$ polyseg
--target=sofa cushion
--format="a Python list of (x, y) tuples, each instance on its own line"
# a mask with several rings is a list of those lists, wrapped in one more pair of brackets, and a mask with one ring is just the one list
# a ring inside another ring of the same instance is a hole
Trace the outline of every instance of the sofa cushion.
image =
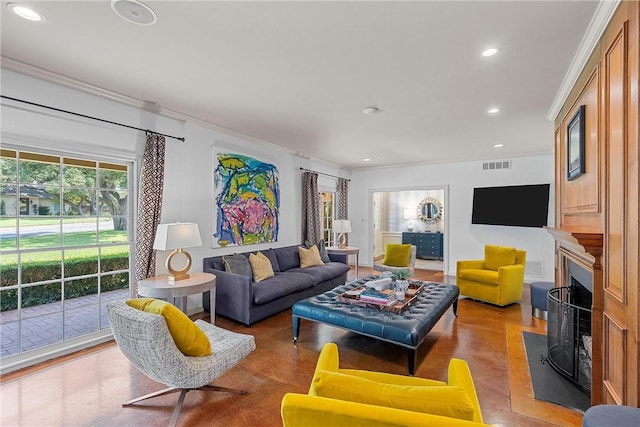
[(225, 267), (224, 262), (221, 255), (217, 257), (215, 257), (209, 258), (212, 260), (213, 268), (220, 271), (225, 271)]
[(283, 272), (288, 270), (294, 268), (300, 267), (300, 259), (298, 251), (298, 246), (289, 246), (285, 247), (279, 248), (274, 249), (279, 267), (280, 271)]
[(387, 244), (385, 252), (385, 256), (383, 262), (384, 265), (399, 267), (407, 267), (409, 266), (411, 251), (411, 244)]
[(300, 268), (305, 268), (324, 265), (324, 263), (321, 258), (318, 247), (314, 244), (311, 248), (307, 249), (301, 246), (298, 247), (299, 254), (300, 260)]
[(515, 264), (516, 260), (516, 249), (512, 247), (485, 245), (484, 266), (485, 269), (498, 271), (496, 270), (501, 267)]
[(309, 274), (294, 272), (289, 272), (283, 273), (279, 272), (273, 277), (266, 279), (259, 283), (254, 283), (253, 288), (254, 304), (264, 304), (284, 296), (312, 287), (314, 284), (314, 278)]
[(318, 396), (361, 403), (419, 412), (472, 421), (474, 416), (474, 408), (463, 387), (443, 386), (417, 386), (390, 384), (382, 383), (355, 376), (329, 371), (318, 371), (313, 378), (313, 388)]
[(248, 259), (245, 255), (241, 254), (234, 254), (232, 255), (226, 255), (222, 256), (223, 261), (225, 266), (225, 271), (236, 274), (244, 275), (252, 279), (252, 273), (251, 266)]
[(320, 266), (316, 266), (304, 268), (294, 268), (287, 271), (292, 272), (304, 273), (310, 275), (314, 278), (314, 286), (318, 284), (335, 278), (349, 271), (349, 266), (345, 264), (337, 262), (330, 262)]
[(257, 255), (252, 253), (249, 256), (249, 263), (250, 263), (253, 275), (253, 280), (256, 282), (260, 282), (270, 277), (274, 277), (274, 272), (270, 261), (262, 252), (258, 252)]
[(466, 269), (464, 270), (460, 270), (459, 277), (464, 280), (468, 280), (491, 285), (498, 286), (498, 271), (490, 270)]
[(328, 255), (325, 242), (324, 240), (320, 240), (317, 245), (320, 253), (321, 258), (324, 263), (328, 263), (332, 261), (331, 260)]
[[(318, 248), (322, 261), (325, 263), (331, 262), (331, 260), (326, 249), (326, 245), (324, 240), (322, 238), (316, 245)], [(309, 241), (305, 241), (304, 247), (308, 249), (310, 249), (312, 245)]]
[(210, 342), (205, 333), (185, 314), (172, 304), (164, 301), (151, 298), (139, 298), (137, 299), (127, 300), (126, 304), (133, 308), (149, 313), (161, 315), (165, 318), (166, 323), (170, 333), (176, 345), (181, 352), (188, 356), (208, 356), (212, 354)]
[(270, 261), (274, 272), (280, 272), (280, 269), (278, 261), (274, 249), (271, 248), (265, 251), (262, 251), (263, 253)]

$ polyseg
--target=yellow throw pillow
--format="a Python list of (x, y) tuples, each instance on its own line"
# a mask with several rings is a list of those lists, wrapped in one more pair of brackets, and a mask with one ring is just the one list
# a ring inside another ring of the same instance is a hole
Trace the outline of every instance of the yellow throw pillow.
[(251, 266), (253, 274), (253, 280), (256, 282), (260, 282), (275, 275), (270, 261), (261, 251), (257, 255), (251, 254), (249, 256), (249, 262)]
[(442, 386), (415, 386), (380, 383), (359, 377), (326, 371), (320, 371), (314, 376), (313, 386), (318, 396), (373, 405), (393, 408), (472, 421), (474, 416), (474, 408), (469, 398), (462, 387)]
[(514, 265), (516, 261), (516, 249), (512, 247), (485, 245), (484, 267), (485, 269), (497, 271), (499, 267), (511, 265)]
[(385, 255), (383, 262), (384, 265), (400, 267), (409, 267), (410, 258), (411, 252), (411, 244), (387, 244), (386, 248)]
[(203, 331), (190, 319), (181, 311), (176, 306), (164, 301), (151, 298), (139, 298), (137, 299), (127, 300), (126, 304), (133, 308), (149, 313), (161, 315), (165, 318), (169, 331), (176, 345), (181, 352), (187, 356), (208, 356), (212, 354), (210, 341)]
[(298, 248), (300, 259), (300, 267), (305, 268), (314, 266), (325, 265), (321, 258), (318, 247), (315, 244), (308, 249), (298, 246)]

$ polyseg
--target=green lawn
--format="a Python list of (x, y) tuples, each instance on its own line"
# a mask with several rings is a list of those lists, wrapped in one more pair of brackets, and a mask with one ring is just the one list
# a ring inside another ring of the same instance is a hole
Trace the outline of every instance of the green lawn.
[[(37, 236), (25, 237), (20, 240), (22, 249), (52, 248), (52, 250), (47, 252), (39, 252), (28, 254), (23, 254), (23, 261), (32, 262), (61, 260), (61, 251), (56, 248), (60, 246), (60, 235), (55, 234), (53, 235)], [(100, 232), (100, 240), (104, 243), (124, 243), (120, 246), (110, 247), (105, 247), (101, 249), (101, 253), (105, 255), (125, 253), (128, 253), (127, 236), (127, 231), (116, 231), (110, 230)], [(96, 232), (91, 231), (87, 232), (64, 233), (64, 246), (71, 246), (92, 245), (96, 245)], [(71, 259), (97, 257), (97, 249), (94, 247), (84, 249), (72, 249), (64, 259)], [(15, 249), (15, 240), (11, 239), (2, 239), (0, 242), (0, 249), (5, 250)], [(17, 255), (2, 255), (1, 260), (3, 265), (13, 264), (17, 263)]]

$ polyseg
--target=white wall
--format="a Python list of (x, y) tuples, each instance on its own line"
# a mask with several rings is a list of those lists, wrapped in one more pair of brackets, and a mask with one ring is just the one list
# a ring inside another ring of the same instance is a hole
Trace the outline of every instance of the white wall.
[[(445, 187), (445, 268), (446, 274), (455, 275), (457, 259), (482, 259), (484, 244), (492, 244), (512, 246), (527, 250), (527, 261), (542, 261), (544, 268), (544, 280), (554, 280), (554, 242), (548, 232), (540, 228), (508, 227), (471, 224), (471, 216), (474, 187), (554, 183), (554, 161), (553, 154), (512, 159), (512, 169), (482, 171), (480, 161), (366, 170), (353, 172), (349, 210), (353, 231), (350, 235), (350, 244), (360, 248), (360, 264), (372, 265), (372, 224), (370, 220), (372, 209), (371, 195), (373, 191), (408, 189), (441, 186)], [(552, 184), (551, 189), (548, 224), (554, 225), (554, 197)], [(539, 277), (527, 276), (527, 280), (543, 280)]]
[[(286, 150), (180, 121), (161, 116), (92, 95), (2, 69), (2, 93), (8, 96), (126, 124), (186, 138), (185, 143), (170, 139), (166, 141), (165, 176), (162, 222), (194, 222), (199, 225), (204, 247), (188, 249), (193, 261), (192, 271), (202, 271), (202, 258), (247, 250), (241, 247), (211, 249), (213, 199), (213, 147), (224, 147), (275, 164), (279, 170), (280, 198), (280, 227), (278, 241), (272, 244), (251, 245), (251, 250), (299, 244), (301, 240), (301, 167), (325, 173), (347, 177), (347, 173), (326, 162), (300, 157)], [(99, 155), (140, 162), (145, 140), (144, 133), (3, 100), (1, 110), (3, 143), (36, 149), (54, 149), (79, 154)], [(189, 297), (188, 312), (192, 313), (203, 310), (200, 296)], [(335, 180), (321, 176), (318, 183), (323, 188), (335, 191)], [(168, 253), (160, 252), (157, 258), (157, 274), (165, 273), (164, 264)]]
[[(251, 246), (252, 250), (298, 244), (301, 240), (301, 167), (351, 179), (349, 193), (349, 214), (354, 231), (349, 235), (350, 245), (361, 247), (360, 263), (371, 266), (371, 191), (376, 190), (394, 190), (440, 186), (445, 187), (446, 206), (445, 255), (447, 274), (455, 274), (455, 262), (459, 259), (481, 258), (484, 244), (489, 243), (515, 246), (527, 250), (528, 261), (544, 261), (545, 281), (553, 278), (553, 240), (544, 230), (513, 227), (480, 226), (470, 224), (473, 187), (478, 186), (543, 183), (553, 183), (553, 155), (513, 159), (512, 170), (481, 171), (480, 162), (472, 162), (357, 171), (351, 175), (332, 164), (299, 156), (291, 152), (245, 138), (157, 115), (113, 101), (2, 69), (2, 94), (9, 96), (187, 138), (185, 143), (167, 139), (162, 222), (197, 222), (205, 245), (191, 250), (194, 271), (202, 271), (202, 258), (241, 251), (238, 247), (211, 249), (213, 197), (212, 165), (212, 147), (224, 147), (274, 163), (280, 172), (280, 231), (278, 243)], [(3, 100), (0, 112), (3, 143), (41, 149), (56, 149), (74, 153), (108, 156), (139, 162), (145, 138), (143, 133)], [(335, 180), (321, 175), (318, 180), (320, 188), (327, 191), (335, 189)], [(188, 311), (192, 313), (201, 310), (201, 297), (190, 297)], [(158, 256), (158, 273), (164, 272), (165, 253)], [(553, 205), (551, 205), (549, 223), (553, 225)]]

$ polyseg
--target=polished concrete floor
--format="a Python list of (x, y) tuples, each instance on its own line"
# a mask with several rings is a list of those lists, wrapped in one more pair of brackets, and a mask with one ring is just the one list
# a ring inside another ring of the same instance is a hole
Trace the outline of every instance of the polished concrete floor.
[[(307, 393), (319, 351), (325, 342), (336, 342), (339, 346), (341, 366), (405, 374), (407, 370), (407, 353), (403, 348), (324, 325), (302, 321), (300, 338), (297, 345), (292, 344), (290, 309), (247, 328), (220, 316), (215, 320), (218, 326), (256, 336), (257, 349), (237, 366), (216, 381), (218, 385), (249, 390), (249, 394), (242, 396), (220, 393), (189, 392), (177, 424), (181, 426), (281, 426), (280, 403), (283, 395), (288, 392)], [(580, 426), (582, 413), (533, 399), (522, 339), (522, 330), (544, 333), (546, 322), (531, 317), (528, 286), (525, 287), (522, 303), (500, 308), (466, 299), (460, 299), (457, 319), (449, 309), (434, 328), (418, 351), (417, 376), (445, 380), (449, 358), (457, 357), (467, 360), (474, 378), (485, 422), (495, 426)], [(1, 377), (0, 393), (1, 405), (0, 426), (159, 426), (168, 424), (177, 395), (163, 396), (132, 407), (122, 408), (121, 402), (164, 388), (137, 371), (112, 342)], [(442, 272), (417, 270), (413, 279), (452, 282), (454, 278), (442, 276)], [(370, 269), (360, 267), (360, 276), (370, 273)], [(353, 268), (349, 278), (356, 278)]]

